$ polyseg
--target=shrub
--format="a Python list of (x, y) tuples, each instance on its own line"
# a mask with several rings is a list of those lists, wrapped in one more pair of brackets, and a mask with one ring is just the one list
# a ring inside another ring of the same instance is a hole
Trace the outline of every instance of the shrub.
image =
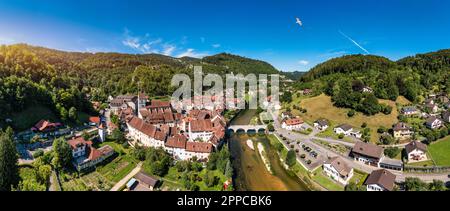
[(339, 134), (338, 137), (339, 139), (343, 139), (345, 135), (343, 134)]
[(37, 150), (37, 151), (33, 153), (33, 158), (35, 158), (35, 159), (44, 155), (44, 151), (41, 149)]
[(350, 110), (347, 114), (348, 117), (352, 117), (357, 113), (353, 110)]
[(397, 147), (389, 147), (384, 150), (385, 155), (389, 157), (390, 158), (394, 158), (402, 151)]

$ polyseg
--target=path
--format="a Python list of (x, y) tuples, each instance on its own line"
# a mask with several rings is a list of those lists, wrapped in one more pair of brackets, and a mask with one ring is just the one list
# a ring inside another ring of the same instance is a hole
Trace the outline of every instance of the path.
[(143, 163), (141, 161), (131, 172), (117, 183), (112, 188), (110, 191), (119, 191), (119, 189), (125, 185), (126, 185), (126, 183), (140, 171)]

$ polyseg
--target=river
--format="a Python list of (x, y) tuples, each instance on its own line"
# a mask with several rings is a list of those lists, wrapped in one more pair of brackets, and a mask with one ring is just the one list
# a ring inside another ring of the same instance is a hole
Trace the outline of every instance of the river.
[[(301, 191), (308, 190), (307, 186), (296, 176), (290, 174), (284, 167), (275, 149), (270, 146), (269, 141), (265, 135), (260, 135), (236, 134), (232, 134), (228, 139), (230, 151), (232, 157), (234, 170), (235, 170), (234, 185), (235, 189), (239, 191)], [(246, 142), (249, 138), (255, 142), (260, 142), (264, 145), (270, 164), (273, 174), (268, 171), (263, 161), (258, 152), (256, 147), (254, 151), (248, 147)], [(231, 125), (248, 125), (252, 117), (257, 114), (255, 110), (246, 110), (241, 112), (231, 123)]]

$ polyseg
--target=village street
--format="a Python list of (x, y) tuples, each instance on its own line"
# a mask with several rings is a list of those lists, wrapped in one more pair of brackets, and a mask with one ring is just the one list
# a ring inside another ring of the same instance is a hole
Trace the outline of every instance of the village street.
[[(378, 169), (376, 168), (356, 161), (347, 155), (345, 156), (334, 152), (312, 141), (314, 139), (324, 141), (333, 144), (342, 144), (353, 148), (354, 144), (329, 138), (325, 138), (317, 137), (317, 131), (315, 130), (309, 135), (305, 135), (298, 133), (289, 131), (281, 128), (280, 122), (278, 120), (278, 116), (273, 112), (270, 109), (269, 112), (273, 117), (274, 121), (275, 134), (279, 137), (281, 135), (289, 140), (296, 141), (300, 141), (304, 143), (314, 147), (323, 154), (327, 157), (335, 157), (337, 156), (345, 159), (350, 166), (351, 167), (370, 174), (372, 171)], [(400, 182), (404, 182), (407, 177), (416, 177), (426, 182), (431, 182), (434, 180), (440, 180), (446, 182), (450, 182), (449, 173), (434, 174), (414, 173), (409, 173), (397, 171), (391, 171), (397, 176), (395, 181)], [(289, 146), (285, 141), (281, 141), (288, 149)]]

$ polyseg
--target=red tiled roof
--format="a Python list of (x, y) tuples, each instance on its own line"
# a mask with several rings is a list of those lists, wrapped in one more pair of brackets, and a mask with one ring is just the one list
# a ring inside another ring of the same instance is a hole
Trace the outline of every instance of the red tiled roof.
[(90, 151), (88, 159), (91, 160), (95, 160), (103, 156), (103, 153), (100, 151), (91, 146), (90, 149)]
[(199, 142), (187, 142), (186, 147), (186, 151), (194, 152), (205, 153), (211, 153), (212, 151), (213, 145), (209, 143)]
[(136, 117), (133, 117), (129, 122), (128, 124), (132, 127), (141, 132), (149, 136), (154, 138), (157, 128), (154, 126), (145, 122), (141, 119)]
[(305, 122), (301, 119), (299, 118), (295, 118), (293, 119), (289, 119), (285, 121), (286, 124), (290, 126), (295, 125), (303, 124)]
[(172, 137), (168, 138), (167, 142), (165, 144), (166, 147), (178, 148), (185, 149), (186, 147), (187, 139), (184, 135), (178, 134)]
[(72, 138), (72, 139), (68, 141), (68, 144), (73, 148), (71, 149), (75, 149), (81, 146), (87, 145), (90, 146), (92, 145), (92, 142), (91, 141), (87, 141), (82, 137), (77, 137), (75, 138), (76, 137)]
[(89, 117), (89, 122), (95, 123), (98, 124), (100, 123), (100, 117), (96, 117), (93, 116)]
[(148, 107), (153, 108), (163, 108), (170, 107), (171, 105), (170, 101), (153, 100), (152, 100), (150, 106)]
[(58, 127), (62, 125), (61, 123), (52, 123), (47, 120), (41, 120), (33, 127), (36, 129), (40, 131), (42, 131), (46, 130), (50, 128)]
[(213, 130), (212, 125), (212, 124), (211, 120), (207, 119), (208, 120), (194, 120), (190, 122), (190, 127), (192, 132), (202, 132), (207, 131), (209, 132)]

